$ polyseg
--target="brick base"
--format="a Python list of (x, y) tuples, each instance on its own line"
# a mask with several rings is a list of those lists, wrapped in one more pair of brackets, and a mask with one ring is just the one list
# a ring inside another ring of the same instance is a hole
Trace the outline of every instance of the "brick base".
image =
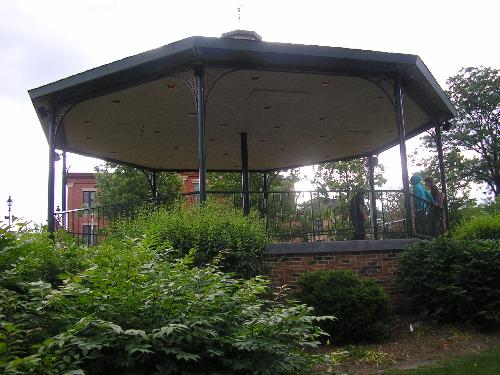
[(397, 255), (416, 240), (389, 240), (385, 241), (352, 241), (297, 244), (274, 244), (269, 251), (270, 257), (269, 262), (272, 285), (276, 287), (286, 285), (293, 290), (297, 287), (297, 280), (302, 272), (309, 271), (337, 269), (352, 270), (360, 276), (373, 279), (389, 294), (393, 303), (399, 306), (400, 298), (393, 283), (393, 278), (396, 268)]

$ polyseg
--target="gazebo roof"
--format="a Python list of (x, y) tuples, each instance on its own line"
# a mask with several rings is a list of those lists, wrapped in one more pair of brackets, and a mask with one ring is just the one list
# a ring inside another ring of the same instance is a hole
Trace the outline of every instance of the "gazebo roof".
[(206, 122), (206, 161), (208, 170), (241, 170), (240, 149), (240, 133), (247, 133), (249, 169), (255, 171), (274, 170), (376, 154), (396, 144), (398, 140), (395, 118), (393, 85), (396, 78), (402, 83), (405, 93), (404, 107), (407, 137), (418, 134), (455, 116), (455, 109), (420, 58), (412, 55), (327, 47), (264, 42), (256, 40), (225, 38), (192, 37), (93, 69), (29, 91), (30, 96), (46, 135), (49, 121), (46, 113), (51, 106), (58, 108), (62, 126), (56, 138), (56, 147), (75, 153), (156, 170), (197, 170), (198, 164), (195, 89), (193, 67), (202, 64), (205, 74)]

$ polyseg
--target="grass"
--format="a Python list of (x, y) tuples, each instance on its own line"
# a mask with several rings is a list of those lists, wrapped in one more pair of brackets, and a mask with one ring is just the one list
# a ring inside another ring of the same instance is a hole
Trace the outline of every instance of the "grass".
[(329, 367), (329, 372), (333, 371), (332, 366), (337, 366), (349, 362), (355, 363), (357, 365), (372, 365), (377, 366), (394, 363), (394, 359), (391, 355), (381, 351), (374, 350), (360, 346), (351, 345), (349, 346), (337, 351), (331, 352), (328, 357)]
[(385, 375), (496, 375), (500, 374), (500, 347), (498, 347), (479, 353), (465, 355), (444, 360), (435, 365), (408, 370), (390, 370), (383, 373)]

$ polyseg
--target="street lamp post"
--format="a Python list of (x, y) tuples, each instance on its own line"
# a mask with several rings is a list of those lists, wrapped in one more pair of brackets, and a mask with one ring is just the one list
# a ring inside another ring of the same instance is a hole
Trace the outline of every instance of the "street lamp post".
[(7, 218), (9, 227), (11, 226), (11, 209), (13, 201), (12, 200), (11, 196), (10, 195), (7, 201), (8, 209), (8, 216), (5, 216), (5, 218), (6, 220)]

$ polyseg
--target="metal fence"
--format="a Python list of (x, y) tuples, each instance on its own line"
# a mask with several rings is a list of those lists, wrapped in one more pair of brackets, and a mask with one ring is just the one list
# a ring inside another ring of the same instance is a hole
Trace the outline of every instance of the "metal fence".
[(417, 237), (429, 238), (438, 236), (446, 231), (443, 208), (425, 199), (412, 195), (411, 207), (412, 211), (413, 227), (413, 232), (416, 238)]
[[(412, 206), (413, 226), (410, 234), (405, 219), (404, 194), (402, 190), (377, 190), (373, 192), (367, 191), (324, 191), (253, 191), (249, 192), (250, 207), (260, 215), (266, 224), (266, 229), (277, 241), (290, 242), (383, 239), (406, 238), (414, 234), (419, 237), (428, 237), (435, 236), (442, 232), (442, 210), (430, 202), (422, 201), (417, 197), (413, 197)], [(105, 235), (105, 229), (112, 221), (122, 217), (133, 218), (139, 210), (153, 210), (159, 207), (175, 208), (184, 205), (197, 205), (199, 200), (198, 193), (188, 193), (174, 196), (159, 198), (153, 201), (132, 202), (125, 204), (89, 207), (55, 213), (56, 226), (69, 232), (81, 243), (88, 245), (96, 245)], [(207, 200), (222, 205), (228, 206), (235, 210), (242, 210), (243, 193), (239, 191), (207, 191)]]

